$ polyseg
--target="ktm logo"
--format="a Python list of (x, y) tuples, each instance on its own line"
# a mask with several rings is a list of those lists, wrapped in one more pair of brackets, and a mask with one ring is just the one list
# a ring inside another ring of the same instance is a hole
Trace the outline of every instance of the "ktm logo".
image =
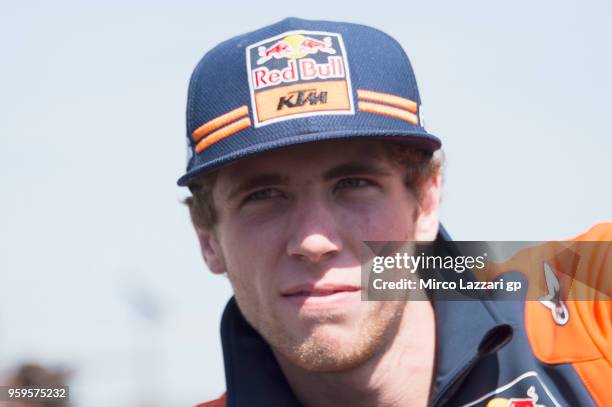
[(327, 91), (322, 91), (317, 94), (316, 89), (306, 89), (303, 90), (291, 92), (285, 96), (280, 97), (277, 107), (278, 111), (285, 107), (290, 108), (299, 107), (309, 103), (309, 105), (326, 104), (327, 102)]

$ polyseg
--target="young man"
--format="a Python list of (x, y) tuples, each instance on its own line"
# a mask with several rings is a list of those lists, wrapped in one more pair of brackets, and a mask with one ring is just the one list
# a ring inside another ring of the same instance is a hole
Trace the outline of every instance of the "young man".
[[(228, 393), (204, 406), (277, 406), (574, 405), (611, 404), (612, 400), (604, 385), (611, 379), (609, 301), (584, 306), (548, 301), (568, 312), (569, 318), (560, 324), (543, 302), (427, 301), (362, 301), (361, 267), (364, 241), (450, 241), (438, 222), (441, 164), (436, 152), (441, 142), (423, 128), (420, 99), (411, 66), (401, 47), (390, 36), (371, 28), (352, 24), (289, 19), (222, 43), (204, 56), (191, 78), (187, 111), (189, 153), (187, 172), (178, 183), (189, 187), (194, 196), (187, 200), (205, 261), (214, 274), (228, 273), (235, 295), (226, 308), (221, 327)], [(609, 226), (593, 228), (582, 240), (610, 240)]]

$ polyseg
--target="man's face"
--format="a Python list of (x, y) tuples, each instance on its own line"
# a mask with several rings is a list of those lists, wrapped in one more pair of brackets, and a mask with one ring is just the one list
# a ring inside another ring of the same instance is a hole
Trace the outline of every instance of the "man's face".
[(361, 302), (361, 268), (362, 242), (368, 240), (405, 240), (422, 239), (418, 232), (421, 215), (415, 195), (404, 185), (404, 170), (389, 160), (382, 142), (355, 139), (348, 141), (321, 142), (288, 148), (239, 161), (220, 170), (213, 191), (214, 204), (219, 214), (219, 220), (206, 245), (212, 248), (205, 255), (209, 264), (216, 264), (214, 271), (228, 273), (239, 307), (247, 320), (268, 342), (276, 353), (298, 366), (311, 371), (341, 370), (363, 363), (394, 336), (405, 307), (403, 302)]

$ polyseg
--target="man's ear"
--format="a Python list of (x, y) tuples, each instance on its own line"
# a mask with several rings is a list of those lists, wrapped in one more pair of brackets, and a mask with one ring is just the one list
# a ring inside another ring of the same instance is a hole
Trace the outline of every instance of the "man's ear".
[(215, 274), (221, 274), (226, 273), (226, 266), (218, 240), (214, 232), (196, 227), (195, 229), (198, 237), (203, 258), (211, 272)]
[(437, 175), (428, 179), (422, 187), (419, 212), (417, 217), (415, 235), (415, 240), (420, 241), (434, 241), (437, 235), (439, 227), (439, 213), (441, 190), (441, 176)]

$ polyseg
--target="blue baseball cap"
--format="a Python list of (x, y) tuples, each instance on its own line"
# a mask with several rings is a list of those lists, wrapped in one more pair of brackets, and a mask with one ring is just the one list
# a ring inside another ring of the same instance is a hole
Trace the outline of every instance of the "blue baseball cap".
[(393, 140), (431, 153), (441, 147), (440, 140), (426, 131), (423, 124), (421, 101), (413, 71), (408, 58), (398, 42), (388, 35), (373, 28), (356, 24), (288, 18), (277, 23), (223, 42), (204, 55), (191, 75), (186, 112), (188, 153), (187, 172), (177, 181), (180, 186), (187, 186), (197, 177), (231, 162), (277, 148), (323, 140), (369, 137)]

